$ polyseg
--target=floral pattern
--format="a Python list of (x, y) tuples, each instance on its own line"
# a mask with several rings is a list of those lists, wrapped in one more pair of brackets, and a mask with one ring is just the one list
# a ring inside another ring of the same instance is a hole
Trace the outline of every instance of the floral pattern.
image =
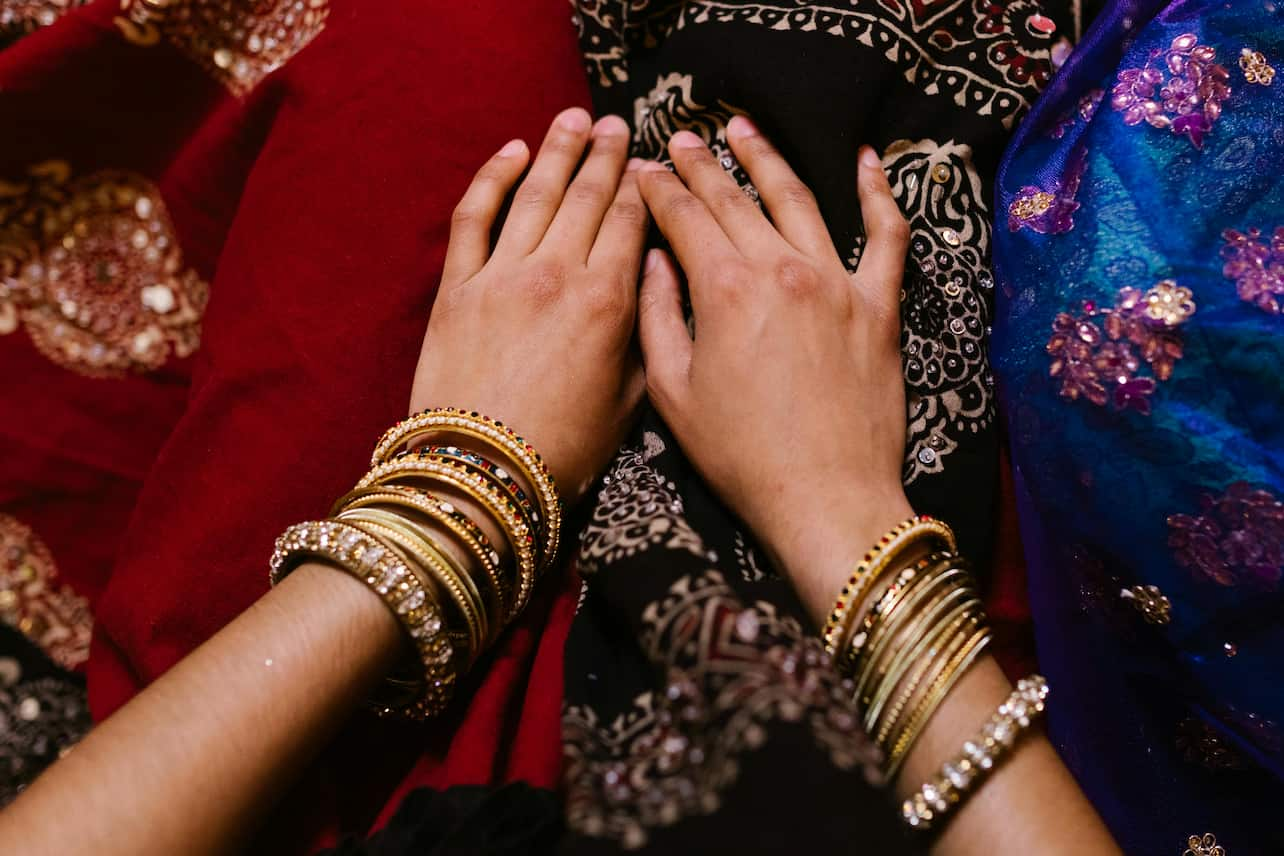
[(196, 351), (209, 288), (196, 272), (186, 267), (173, 227), (158, 188), (138, 174), (105, 170), (74, 179), (67, 163), (54, 160), (31, 167), (23, 181), (0, 183), (0, 335), (24, 326), (38, 350), (54, 362), (82, 374), (101, 377), (160, 368), (171, 355), (185, 357)]
[(283, 65), (304, 48), (322, 31), (329, 13), (329, 0), (168, 0), (121, 0), (121, 13), (114, 22), (128, 41), (146, 47), (158, 44), (163, 37), (202, 67), (213, 77), (235, 95), (245, 95), (269, 74)]
[(1008, 208), (1008, 230), (1015, 232), (1025, 227), (1041, 234), (1062, 234), (1074, 228), (1073, 215), (1079, 208), (1081, 204), (1075, 199), (1081, 184), (1087, 161), (1085, 149), (1078, 149), (1070, 158), (1063, 177), (1052, 185), (1050, 191), (1031, 185), (1023, 186), (1016, 194)]
[[(1196, 310), (1190, 291), (1166, 279), (1145, 292), (1132, 287), (1119, 291), (1114, 307), (1100, 307), (1093, 301), (1084, 301), (1081, 314), (1059, 313), (1053, 323), (1053, 334), (1045, 347), (1052, 360), (1048, 375), (1060, 380), (1060, 396), (1073, 401), (1082, 397), (1099, 407), (1110, 403), (1119, 411), (1134, 410), (1145, 416), (1151, 412), (1150, 400), (1158, 381), (1168, 380), (1184, 349), (1178, 329)], [(1143, 364), (1150, 368), (1150, 376), (1142, 374)]]
[(74, 9), (85, 4), (90, 0), (0, 0), (0, 48), (13, 41), (41, 27), (51, 25), (62, 16)]
[(1093, 119), (1105, 95), (1105, 90), (1098, 88), (1093, 88), (1081, 96), (1075, 109), (1064, 114), (1053, 126), (1049, 131), (1049, 136), (1055, 139), (1062, 139), (1066, 132), (1075, 125), (1078, 120), (1088, 124)]
[(1227, 856), (1225, 849), (1217, 843), (1216, 836), (1212, 833), (1205, 833), (1201, 835), (1189, 835), (1186, 845), (1187, 849), (1183, 852), (1183, 856)]
[(28, 527), (9, 515), (0, 514), (0, 620), (18, 630), (64, 668), (72, 668), (87, 660), (93, 621), (86, 601), (60, 580), (52, 554), (42, 540)]
[(1220, 254), (1225, 262), (1223, 273), (1226, 278), (1234, 281), (1239, 298), (1271, 314), (1278, 315), (1284, 312), (1284, 225), (1275, 229), (1269, 240), (1263, 240), (1260, 230), (1253, 228), (1243, 232), (1230, 229), (1224, 231), (1223, 236), (1225, 243)]
[(1195, 34), (1186, 33), (1175, 38), (1168, 50), (1154, 50), (1143, 67), (1120, 70), (1112, 94), (1112, 107), (1121, 113), (1125, 124), (1137, 125), (1143, 122), (1157, 128), (1168, 128), (1174, 135), (1186, 136), (1196, 149), (1202, 149), (1205, 135), (1211, 131), (1230, 92), (1228, 70), (1215, 62), (1216, 52), (1213, 47), (1199, 44)]
[(1220, 496), (1204, 495), (1199, 515), (1175, 514), (1168, 518), (1168, 543), (1179, 565), (1190, 570), (1197, 579), (1225, 586), (1247, 585), (1258, 589), (1277, 590), (1284, 570), (1284, 503), (1271, 493), (1237, 481)]
[(1243, 48), (1238, 62), (1247, 83), (1252, 85), (1271, 86), (1276, 71), (1267, 61), (1265, 57), (1261, 52), (1252, 50), (1248, 48)]

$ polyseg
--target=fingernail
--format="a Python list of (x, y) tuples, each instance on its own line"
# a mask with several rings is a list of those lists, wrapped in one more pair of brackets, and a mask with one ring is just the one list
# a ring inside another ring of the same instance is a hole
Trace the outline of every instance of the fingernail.
[(667, 172), (667, 168), (663, 164), (656, 161), (645, 161), (640, 168), (640, 172)]
[(522, 139), (514, 139), (505, 144), (497, 153), (501, 157), (514, 157), (520, 154), (526, 149), (526, 145)]
[(737, 115), (732, 117), (727, 127), (728, 135), (734, 138), (746, 138), (757, 135), (760, 133), (754, 122), (746, 116), (742, 115)]
[(881, 168), (881, 159), (876, 151), (872, 147), (864, 146), (860, 154), (860, 160), (863, 166), (873, 168)]
[(701, 148), (706, 148), (705, 142), (697, 135), (689, 131), (680, 131), (671, 137), (669, 142), (670, 148), (686, 149)]
[(577, 132), (582, 132), (589, 129), (592, 123), (591, 117), (584, 109), (576, 107), (563, 111), (555, 120), (558, 125), (567, 130)]
[(633, 172), (643, 168), (646, 162), (642, 159), (636, 157), (628, 159), (625, 172)]
[(662, 251), (658, 249), (651, 249), (647, 254), (645, 261), (644, 272), (648, 274), (652, 272), (656, 266), (660, 263), (662, 255)]
[(600, 119), (593, 127), (593, 136), (621, 136), (627, 134), (629, 129), (625, 120), (618, 116), (614, 115), (609, 115)]

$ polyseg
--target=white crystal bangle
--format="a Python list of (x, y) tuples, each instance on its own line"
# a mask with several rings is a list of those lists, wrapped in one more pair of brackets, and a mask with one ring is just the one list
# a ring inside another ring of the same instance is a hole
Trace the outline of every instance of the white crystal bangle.
[(926, 830), (948, 817), (1006, 757), (1020, 737), (1044, 711), (1048, 690), (1046, 680), (1040, 675), (1032, 675), (1019, 681), (1015, 690), (985, 725), (977, 737), (965, 743), (959, 756), (944, 765), (935, 779), (923, 785), (915, 795), (903, 802), (902, 818), (912, 828)]

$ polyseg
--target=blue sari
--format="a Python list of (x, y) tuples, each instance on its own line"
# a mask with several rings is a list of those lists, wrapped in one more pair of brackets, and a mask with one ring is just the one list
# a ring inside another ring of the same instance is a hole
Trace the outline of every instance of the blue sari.
[(1284, 854), (1284, 753), (1284, 201), (1284, 75), (1284, 1), (1126, 0), (1104, 12), (1015, 135), (1000, 169), (994, 255), (999, 294), (992, 348), (1012, 448), (1040, 662), (1053, 690), (1049, 724), (1052, 739), (1129, 854)]

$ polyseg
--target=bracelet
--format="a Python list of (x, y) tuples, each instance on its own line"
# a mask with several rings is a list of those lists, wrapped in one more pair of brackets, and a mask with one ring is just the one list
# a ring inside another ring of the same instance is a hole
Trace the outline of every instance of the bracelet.
[(512, 588), (503, 581), (499, 555), (494, 549), (485, 533), (470, 519), (451, 504), (430, 494), (402, 487), (392, 485), (355, 490), (348, 494), (332, 509), (332, 516), (351, 508), (395, 506), (418, 512), (430, 520), (446, 528), (467, 550), (486, 574), (498, 608), (493, 620), (498, 624), (505, 624), (512, 618), (511, 607)]
[[(436, 453), (431, 447), (423, 447), (414, 452), (404, 452), (392, 457), (393, 461), (414, 459), (449, 465), (483, 479), (497, 489), (524, 518), (535, 537), (534, 547), (539, 556), (546, 552), (545, 533), (539, 522), (539, 514), (529, 499), (503, 469), (487, 462), (482, 457), (464, 453), (449, 455)], [(496, 471), (503, 474), (497, 476)]]
[(409, 478), (444, 484), (466, 494), (487, 510), (510, 542), (516, 559), (518, 586), (513, 611), (518, 611), (524, 607), (536, 580), (536, 563), (534, 555), (534, 538), (529, 527), (509, 501), (484, 480), (453, 465), (412, 459), (403, 459), (380, 464), (370, 470), (357, 484), (357, 489), (383, 485), (396, 480)]
[(1016, 689), (985, 725), (977, 737), (965, 743), (959, 756), (943, 765), (937, 777), (926, 784), (902, 805), (902, 817), (910, 827), (925, 830), (943, 819), (958, 806), (993, 769), (1009, 756), (1009, 750), (1044, 710), (1048, 691), (1046, 680), (1042, 676), (1033, 675), (1018, 682)]
[(846, 661), (859, 669), (862, 658), (862, 652), (867, 644), (874, 649), (880, 637), (883, 617), (892, 611), (904, 595), (917, 585), (916, 580), (952, 569), (949, 565), (954, 557), (936, 552), (897, 574), (880, 595), (874, 606), (867, 610), (856, 633), (850, 639)]
[(382, 704), (376, 708), (381, 715), (429, 716), (447, 706), (453, 692), (456, 675), (449, 665), (454, 656), (452, 645), (443, 632), (444, 622), (436, 600), (398, 554), (356, 527), (332, 520), (303, 522), (290, 527), (277, 539), (270, 564), (270, 580), (275, 586), (308, 557), (335, 565), (361, 581), (384, 601), (410, 639), (422, 668), (412, 690), (413, 701)]
[[(846, 654), (846, 644), (851, 634), (850, 623), (854, 615), (853, 608), (863, 602), (870, 587), (881, 577), (883, 573), (906, 549), (922, 540), (933, 539), (943, 543), (952, 553), (956, 548), (953, 533), (945, 524), (927, 516), (915, 516), (899, 524), (888, 532), (864, 555), (839, 593), (822, 634), (826, 652), (835, 658)], [(837, 663), (841, 670), (850, 664), (841, 661)]]
[(542, 570), (554, 560), (559, 546), (562, 506), (551, 474), (534, 448), (510, 428), (475, 412), (452, 408), (425, 410), (395, 425), (381, 437), (371, 457), (371, 466), (375, 467), (387, 460), (392, 450), (403, 444), (410, 445), (417, 438), (427, 433), (444, 432), (459, 434), (490, 443), (520, 469), (534, 487), (543, 519), (546, 548), (540, 564)]
[(532, 501), (518, 483), (505, 469), (479, 454), (453, 446), (428, 446), (417, 449), (417, 454), (421, 457), (436, 456), (460, 461), (485, 474), (503, 488), (530, 519), (533, 527), (543, 532), (539, 524), (540, 516)]

